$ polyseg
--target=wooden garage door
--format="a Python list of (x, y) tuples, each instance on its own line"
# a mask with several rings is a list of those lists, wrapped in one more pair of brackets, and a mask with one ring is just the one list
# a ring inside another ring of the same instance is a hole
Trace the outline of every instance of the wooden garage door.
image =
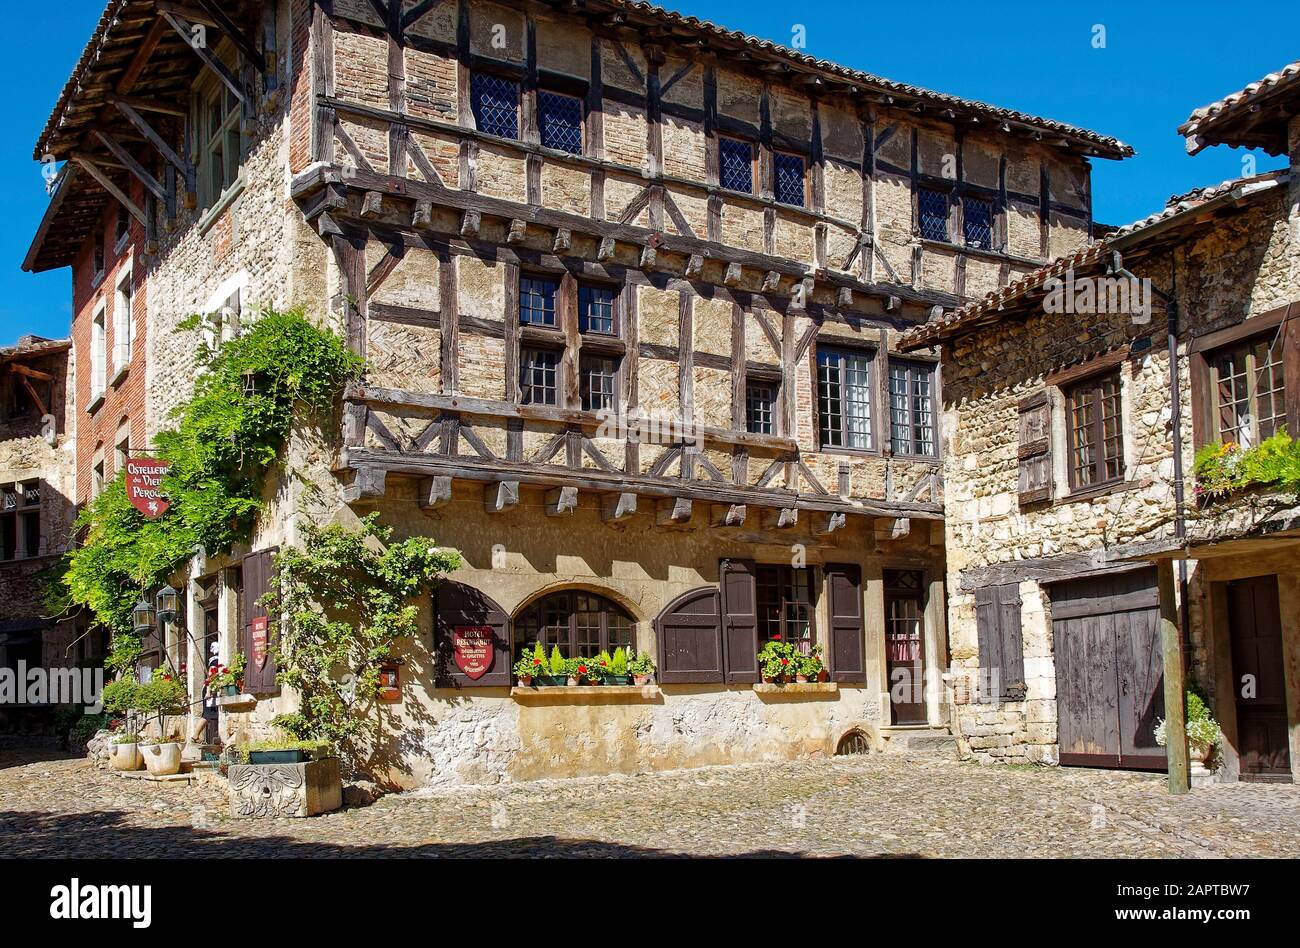
[(1061, 764), (1149, 770), (1166, 769), (1165, 751), (1155, 743), (1154, 732), (1158, 719), (1163, 717), (1163, 674), (1156, 570), (1144, 569), (1122, 574), (1063, 582), (1050, 585), (1056, 672), (1060, 754)]

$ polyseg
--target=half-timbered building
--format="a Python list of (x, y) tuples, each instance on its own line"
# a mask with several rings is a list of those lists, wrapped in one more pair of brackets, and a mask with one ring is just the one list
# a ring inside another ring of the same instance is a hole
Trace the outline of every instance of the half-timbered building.
[[(465, 564), (423, 609), (426, 635), (404, 645), (400, 699), (386, 708), (386, 778), (400, 785), (642, 770), (829, 753), (851, 732), (945, 723), (946, 639), (942, 385), (935, 351), (900, 352), (901, 333), (1085, 247), (1092, 238), (1090, 160), (1124, 158), (1128, 146), (1087, 130), (874, 77), (643, 3), (440, 0), (291, 0), (237, 3), (112, 0), (36, 150), (68, 162), (27, 264), (35, 270), (76, 264), (118, 205), (140, 226), (134, 295), (144, 319), (144, 447), (192, 384), (196, 331), (216, 342), (262, 304), (303, 306), (367, 359), (367, 377), (346, 393), (339, 431), (295, 435), (250, 549), (195, 559), (188, 577), (188, 626), (207, 635), (175, 640), (197, 683), (211, 642), (226, 656), (244, 647), (274, 548), (295, 542), (301, 519), (346, 521), (374, 510), (401, 535), (430, 535), (462, 552)], [(653, 689), (512, 690), (511, 656), (537, 639), (578, 655), (621, 646), (655, 657)], [(832, 680), (773, 693), (760, 683), (754, 653), (773, 635), (825, 647)], [(257, 709), (221, 717), (227, 740), (293, 707), (265, 665), (249, 673)], [(497, 639), (492, 668), (472, 679), (448, 658), (457, 627), (487, 628)], [(194, 311), (211, 314), (203, 330), (176, 329)]]

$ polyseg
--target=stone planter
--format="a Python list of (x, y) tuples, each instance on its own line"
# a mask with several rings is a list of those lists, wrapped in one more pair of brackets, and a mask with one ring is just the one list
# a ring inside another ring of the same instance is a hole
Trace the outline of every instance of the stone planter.
[(128, 772), (140, 770), (143, 763), (138, 743), (128, 743), (126, 744), (109, 744), (109, 766), (111, 770), (116, 771)]
[(232, 815), (238, 818), (260, 819), (309, 817), (340, 808), (344, 800), (339, 758), (325, 758), (296, 764), (232, 765), (229, 769)]
[(1189, 768), (1192, 773), (1199, 774), (1207, 774), (1211, 772), (1209, 765), (1213, 757), (1215, 748), (1215, 743), (1200, 744), (1189, 741)]
[(179, 773), (181, 766), (181, 744), (173, 742), (159, 744), (145, 745), (140, 748), (146, 768), (151, 776), (167, 776)]

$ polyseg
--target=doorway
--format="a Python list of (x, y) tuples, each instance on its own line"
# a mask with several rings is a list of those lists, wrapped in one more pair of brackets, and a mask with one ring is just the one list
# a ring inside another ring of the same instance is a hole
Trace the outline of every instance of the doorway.
[(1291, 780), (1283, 657), (1277, 576), (1267, 575), (1227, 583), (1227, 604), (1237, 722), (1237, 741), (1241, 780), (1286, 782)]
[(886, 628), (886, 647), (892, 723), (896, 725), (928, 724), (928, 714), (925, 699), (925, 683), (924, 575), (922, 570), (884, 570)]

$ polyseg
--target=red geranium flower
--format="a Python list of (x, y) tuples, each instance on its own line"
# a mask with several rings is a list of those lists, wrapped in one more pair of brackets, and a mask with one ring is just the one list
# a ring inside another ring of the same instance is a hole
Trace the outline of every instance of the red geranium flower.
[(601, 660), (599, 664), (603, 667), (608, 665), (607, 661)]
[(778, 641), (782, 640), (782, 635), (778, 633), (772, 636), (772, 640), (774, 641)]
[(537, 658), (534, 658), (533, 663), (534, 666), (539, 666), (543, 664), (542, 660)]
[(586, 674), (588, 669), (585, 665), (579, 665), (578, 670), (579, 674)]
[(789, 663), (788, 659), (782, 658), (781, 660), (781, 664), (784, 665), (788, 665)]

